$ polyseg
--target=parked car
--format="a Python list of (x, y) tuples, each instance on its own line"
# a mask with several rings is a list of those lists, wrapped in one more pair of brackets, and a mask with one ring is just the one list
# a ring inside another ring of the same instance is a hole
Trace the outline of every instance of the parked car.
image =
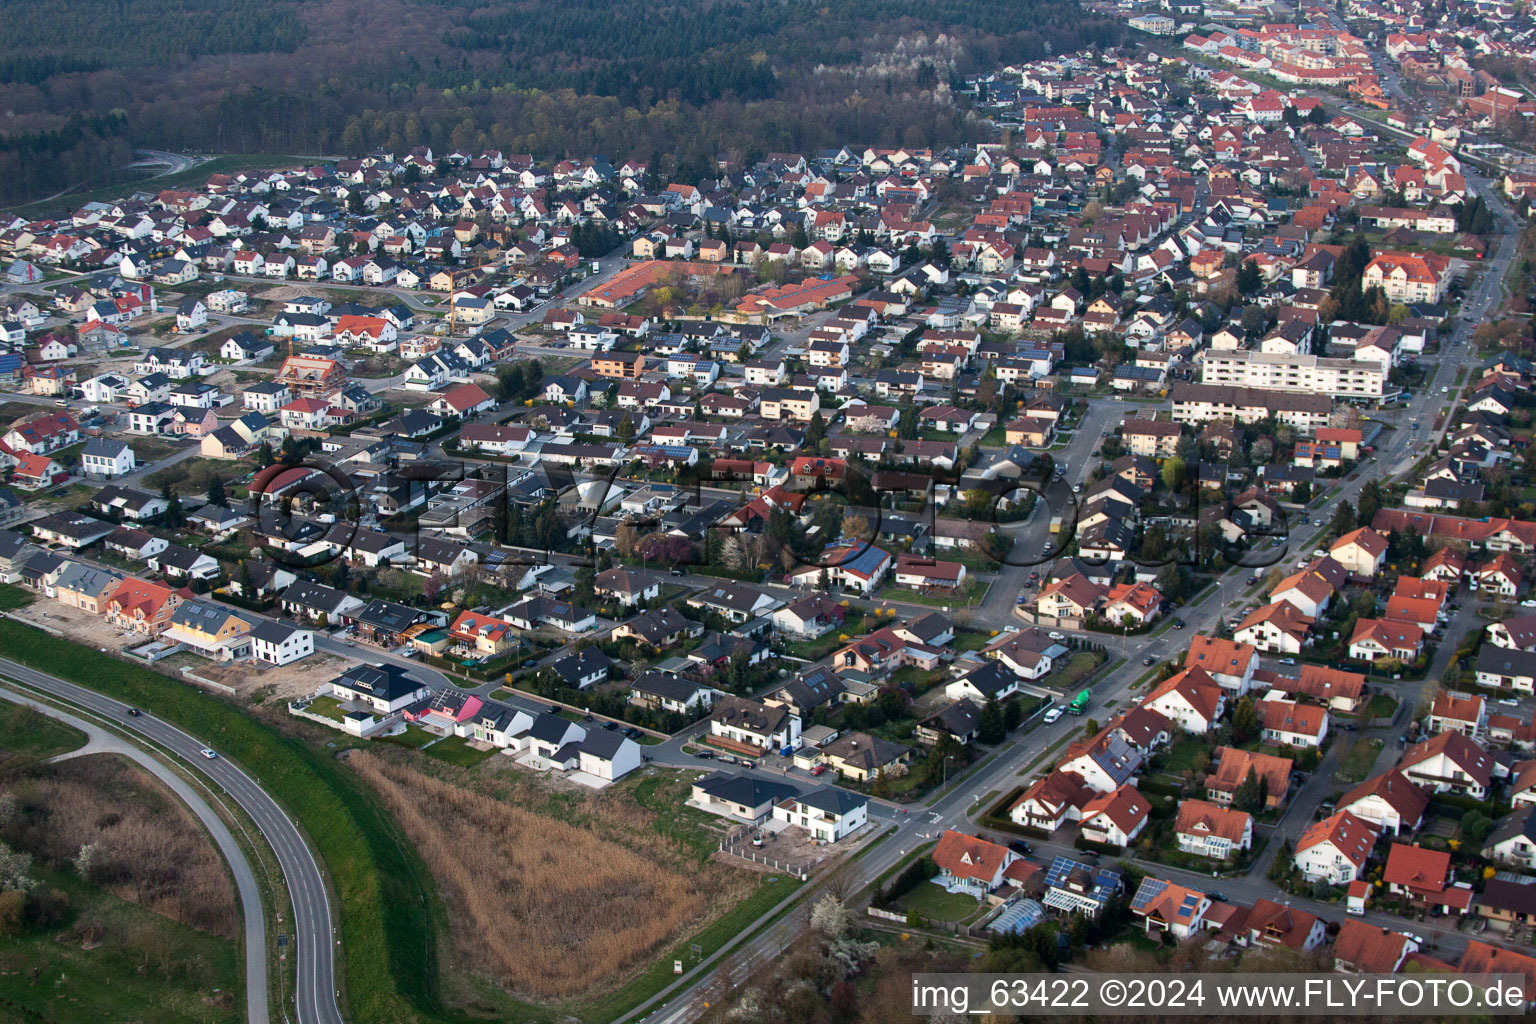
[(818, 763), (811, 767), (810, 772), (811, 776), (819, 776), (823, 774), (828, 770), (826, 764)]
[(714, 759), (715, 755), (713, 751), (706, 750), (695, 751), (694, 756), (699, 759)]
[(1066, 635), (1058, 631), (1051, 631), (1048, 635), (1051, 640), (1062, 641), (1066, 639)]
[(1185, 628), (1185, 622), (1180, 618), (1175, 618), (1172, 623), (1172, 628), (1181, 630)]
[(1054, 707), (1044, 714), (1043, 720), (1045, 724), (1051, 724), (1059, 720), (1063, 715), (1062, 709), (1058, 707)]
[(1027, 841), (1021, 839), (1009, 842), (1009, 847), (1016, 852), (1026, 856), (1033, 853), (1033, 848)]

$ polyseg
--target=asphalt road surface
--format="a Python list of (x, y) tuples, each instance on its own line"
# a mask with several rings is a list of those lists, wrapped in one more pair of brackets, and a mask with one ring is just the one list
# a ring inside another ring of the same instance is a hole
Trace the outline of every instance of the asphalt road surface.
[(88, 739), (87, 746), (52, 760), (56, 761), (84, 755), (112, 753), (128, 758), (151, 773), (187, 805), (208, 831), (230, 867), (235, 880), (244, 923), (247, 1020), (253, 1024), (266, 1024), (269, 1019), (265, 922), (260, 891), (250, 863), (223, 821), (201, 795), (179, 775), (135, 744), (72, 714), (0, 687), (0, 699), (28, 706), (84, 732)]
[[(244, 770), (225, 758), (205, 759), (199, 752), (208, 745), (154, 716), (153, 709), (131, 718), (121, 702), (0, 657), (0, 674), (120, 721), (126, 730), (151, 740), (215, 782), (242, 808), (271, 846), (277, 858), (292, 900), (292, 915), (289, 922), (295, 964), (297, 1017), (301, 1024), (343, 1024), (334, 979), (334, 933), (328, 895), (321, 867), (287, 814)], [(249, 987), (260, 992), (263, 1005), (260, 1017), (252, 1013), (251, 1020), (267, 1021), (265, 976), (261, 985)], [(255, 947), (266, 957), (265, 942)]]

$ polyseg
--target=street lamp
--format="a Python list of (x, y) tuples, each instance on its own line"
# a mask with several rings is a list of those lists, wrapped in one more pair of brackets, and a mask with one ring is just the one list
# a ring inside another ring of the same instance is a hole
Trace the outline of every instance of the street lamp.
[(943, 767), (944, 768), (943, 777), (941, 784), (941, 790), (947, 783), (947, 772), (948, 764), (954, 757), (954, 755), (946, 755)]

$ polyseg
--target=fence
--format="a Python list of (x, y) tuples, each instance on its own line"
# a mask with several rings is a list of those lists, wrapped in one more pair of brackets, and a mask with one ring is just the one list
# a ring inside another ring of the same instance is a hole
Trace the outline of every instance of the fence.
[[(968, 925), (956, 922), (938, 921), (925, 918), (920, 918), (915, 926), (931, 931), (935, 930), (969, 938), (985, 938), (988, 934), (985, 927)], [(867, 915), (878, 919), (907, 925), (909, 919), (906, 913), (884, 910), (872, 906), (865, 909)], [(990, 910), (985, 919), (992, 919), (1001, 909), (1000, 907)]]
[(716, 847), (720, 852), (764, 865), (791, 875), (802, 881), (808, 880), (810, 869), (820, 864), (823, 858), (817, 858), (813, 861), (800, 865), (794, 865), (756, 852), (749, 848), (744, 850), (721, 841)]
[(185, 666), (180, 670), (183, 677), (191, 680), (205, 687), (217, 690), (229, 696), (235, 696), (237, 692), (235, 687), (206, 678), (197, 674), (191, 666)]

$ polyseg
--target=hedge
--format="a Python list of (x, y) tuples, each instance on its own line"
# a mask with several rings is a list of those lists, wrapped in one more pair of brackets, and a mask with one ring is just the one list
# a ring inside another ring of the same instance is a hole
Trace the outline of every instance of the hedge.
[(416, 1021), (437, 1011), (435, 929), (426, 894), (432, 891), (423, 867), (375, 799), (330, 756), (253, 719), (231, 703), (180, 684), (167, 677), (9, 619), (0, 619), (0, 648), (11, 659), (152, 712), (215, 747), (247, 770), (298, 823), (321, 857), (340, 905), (336, 973), (346, 984), (348, 1018), (380, 1023)]

